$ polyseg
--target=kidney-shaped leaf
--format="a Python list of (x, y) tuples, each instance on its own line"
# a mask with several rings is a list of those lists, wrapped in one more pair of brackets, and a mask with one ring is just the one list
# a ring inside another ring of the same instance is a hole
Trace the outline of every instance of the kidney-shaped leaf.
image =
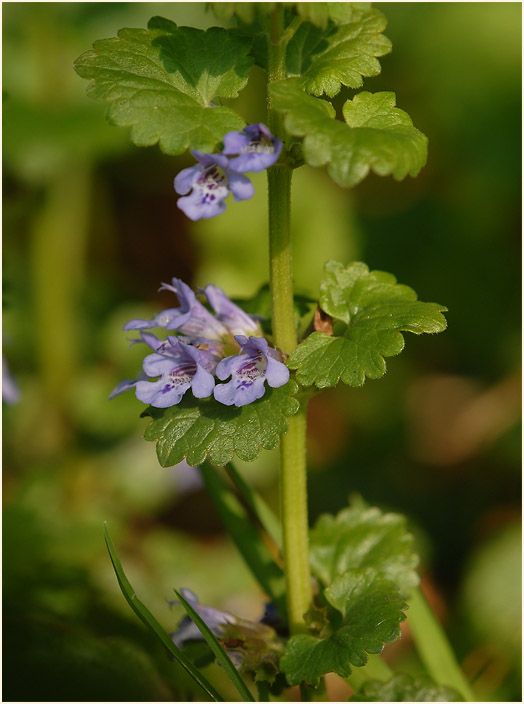
[(366, 265), (360, 262), (354, 262), (347, 267), (337, 262), (328, 262), (321, 284), (321, 306), (326, 313), (347, 324), (340, 332), (339, 336), (332, 336), (322, 332), (314, 332), (299, 345), (288, 360), (288, 367), (297, 370), (297, 381), (306, 386), (314, 384), (319, 388), (333, 387), (341, 380), (350, 386), (361, 386), (367, 378), (379, 378), (386, 372), (385, 357), (397, 355), (402, 351), (405, 342), (401, 332), (407, 331), (416, 334), (441, 332), (447, 325), (442, 313), (446, 308), (438, 304), (418, 301), (413, 289), (397, 283), (394, 276), (386, 272), (370, 271)]
[(248, 73), (254, 61), (248, 56), (250, 41), (233, 31), (213, 26), (205, 31), (188, 27), (179, 27), (171, 21), (154, 16), (146, 29), (121, 29), (117, 37), (98, 41), (93, 44), (93, 49), (82, 54), (75, 63), (75, 69), (80, 76), (90, 80), (87, 93), (94, 99), (109, 104), (108, 118), (114, 125), (130, 127), (133, 142), (139, 146), (148, 146), (159, 142), (160, 147), (166, 154), (180, 154), (189, 147), (205, 151), (212, 151), (228, 130), (241, 129), (245, 124), (243, 119), (230, 108), (215, 106), (212, 101), (217, 97), (232, 98), (246, 85)]
[(342, 677), (348, 677), (351, 673), (351, 666), (364, 666), (367, 662), (367, 655), (381, 652), (385, 644), (400, 638), (400, 622), (405, 619), (404, 611), (407, 607), (394, 584), (376, 573), (371, 567), (360, 570), (351, 570), (335, 580), (325, 594), (332, 606), (342, 613), (342, 620), (331, 635), (323, 639), (310, 635), (295, 635), (288, 642), (284, 655), (281, 660), (281, 667), (290, 685), (305, 683), (316, 687), (322, 676), (329, 672), (335, 672)]
[(287, 432), (287, 417), (297, 412), (299, 403), (293, 395), (298, 387), (292, 380), (285, 385), (275, 389), (267, 389), (263, 398), (240, 408), (220, 404), (214, 399), (197, 399), (186, 395), (179, 404), (166, 409), (149, 407), (143, 414), (153, 418), (145, 433), (146, 440), (157, 441), (157, 454), (160, 464), (166, 467), (176, 464), (185, 458), (190, 465), (197, 466), (207, 459), (214, 464), (222, 466), (232, 460), (235, 454), (241, 459), (250, 461), (255, 459), (262, 449), (272, 449), (277, 446), (281, 435)]
[(339, 185), (349, 187), (356, 185), (366, 177), (370, 170), (381, 176), (391, 175), (399, 181), (408, 175), (416, 176), (427, 160), (427, 137), (414, 127), (407, 113), (395, 107), (395, 94), (390, 92), (371, 93), (362, 92), (346, 102), (343, 108), (345, 122), (335, 119), (333, 107), (325, 101), (307, 94), (302, 88), (298, 78), (291, 78), (274, 84), (271, 88), (275, 108), (286, 113), (285, 128), (292, 136), (303, 137), (303, 154), (307, 163), (316, 167), (327, 166), (328, 173)]
[(313, 572), (326, 586), (349, 569), (371, 567), (396, 584), (404, 595), (419, 583), (416, 568), (419, 559), (414, 551), (414, 538), (406, 529), (406, 521), (402, 515), (390, 513), (385, 514), (375, 507), (354, 506), (342, 510), (335, 516), (325, 514), (320, 517), (310, 533), (310, 559)]

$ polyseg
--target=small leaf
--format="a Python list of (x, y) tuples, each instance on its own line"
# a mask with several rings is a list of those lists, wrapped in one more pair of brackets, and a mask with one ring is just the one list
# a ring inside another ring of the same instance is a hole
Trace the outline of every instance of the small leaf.
[(75, 63), (75, 69), (82, 78), (91, 79), (87, 93), (96, 100), (109, 104), (108, 119), (113, 124), (132, 128), (131, 135), (132, 141), (139, 146), (149, 146), (159, 142), (161, 150), (168, 154), (179, 154), (189, 147), (212, 152), (228, 130), (241, 129), (245, 124), (243, 119), (229, 108), (214, 106), (212, 102), (217, 97), (234, 98), (245, 85), (253, 60), (247, 55), (250, 49), (250, 41), (235, 32), (213, 27), (205, 31), (188, 27), (178, 27), (171, 21), (158, 17), (150, 19), (149, 29), (121, 29), (116, 37), (95, 42), (92, 50), (81, 55)]
[(404, 339), (401, 332), (407, 331), (415, 334), (440, 332), (446, 328), (446, 321), (441, 312), (447, 309), (437, 304), (418, 301), (412, 288), (397, 283), (394, 276), (385, 272), (369, 271), (365, 264), (356, 261), (345, 268), (337, 262), (328, 262), (321, 285), (321, 306), (329, 315), (348, 324), (338, 337), (315, 331), (299, 345), (288, 360), (288, 367), (297, 370), (297, 381), (306, 386), (314, 384), (319, 388), (333, 387), (340, 380), (351, 386), (361, 386), (367, 378), (380, 378), (386, 371), (385, 357), (398, 355), (404, 347)]
[(427, 160), (427, 138), (414, 127), (408, 114), (395, 107), (395, 94), (390, 92), (371, 93), (361, 92), (344, 104), (343, 111), (346, 122), (334, 119), (334, 109), (326, 101), (310, 96), (302, 89), (298, 78), (292, 78), (273, 84), (270, 88), (275, 109), (286, 113), (285, 126), (290, 135), (303, 138), (303, 154), (306, 162), (315, 167), (327, 165), (328, 174), (341, 186), (351, 187), (363, 180), (371, 170), (381, 176), (391, 175), (399, 181), (409, 175), (416, 176)]
[(363, 77), (377, 76), (380, 72), (380, 64), (377, 58), (391, 52), (391, 43), (382, 33), (386, 25), (386, 20), (383, 14), (377, 10), (371, 9), (364, 12), (352, 12), (350, 22), (337, 27), (332, 26), (323, 31), (311, 24), (303, 24), (289, 43), (286, 58), (286, 65), (289, 75), (295, 75), (300, 77), (299, 85), (309, 93), (320, 96), (324, 93), (330, 97), (335, 96), (340, 90), (342, 85), (357, 89), (363, 85)]
[(413, 536), (406, 530), (406, 519), (399, 514), (383, 513), (377, 508), (369, 508), (362, 506), (355, 506), (341, 510), (336, 516), (325, 514), (321, 516), (310, 533), (310, 561), (313, 572), (326, 586), (349, 569), (371, 567), (395, 584), (404, 595), (418, 585), (419, 579), (416, 570), (418, 558), (414, 550)]
[(348, 701), (361, 702), (452, 702), (463, 701), (459, 693), (449, 687), (437, 684), (428, 678), (423, 677), (415, 678), (406, 674), (397, 674), (386, 682), (375, 680), (370, 680), (364, 683), (357, 693)]
[(143, 623), (159, 639), (170, 654), (190, 675), (214, 701), (224, 701), (222, 697), (199, 671), (174, 643), (145, 605), (140, 601), (125, 574), (113, 544), (106, 524), (104, 524), (104, 534), (107, 547), (120, 588), (128, 604)]
[(208, 626), (184, 597), (176, 590), (174, 590), (182, 605), (199, 630), (217, 659), (224, 669), (227, 675), (242, 697), (243, 701), (255, 702), (251, 693), (237, 671), (226, 652)]
[(197, 466), (203, 463), (207, 458), (214, 464), (221, 466), (229, 462), (235, 454), (241, 459), (249, 461), (255, 459), (262, 449), (272, 449), (277, 446), (280, 436), (288, 431), (286, 417), (296, 413), (300, 404), (293, 396), (298, 387), (292, 380), (285, 385), (275, 389), (267, 389), (263, 398), (240, 408), (222, 405), (213, 398), (197, 400), (187, 394), (178, 405), (165, 409), (149, 407), (142, 415), (149, 415), (153, 420), (146, 430), (144, 439), (157, 442), (157, 453), (160, 464), (166, 467), (176, 464), (185, 457), (190, 465)]
[(350, 570), (334, 581), (330, 588), (324, 592), (328, 602), (342, 612), (342, 621), (329, 637), (322, 639), (309, 635), (296, 635), (289, 640), (284, 655), (281, 660), (281, 667), (290, 685), (305, 683), (315, 687), (319, 684), (320, 678), (328, 672), (334, 672), (343, 677), (351, 675), (351, 665), (358, 667), (367, 664), (367, 655), (381, 652), (385, 644), (401, 637), (399, 623), (405, 619), (404, 611), (407, 607), (394, 584), (376, 573), (371, 567), (361, 570)]

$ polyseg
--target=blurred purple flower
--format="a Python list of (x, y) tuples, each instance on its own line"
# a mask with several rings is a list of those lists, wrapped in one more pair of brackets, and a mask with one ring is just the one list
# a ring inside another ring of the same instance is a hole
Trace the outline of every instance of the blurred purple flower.
[[(226, 624), (235, 623), (237, 619), (234, 615), (214, 609), (200, 604), (197, 596), (189, 589), (181, 588), (180, 593), (191, 605), (217, 638), (220, 638), (223, 634), (223, 628)], [(180, 649), (186, 641), (195, 640), (203, 640), (202, 633), (187, 614), (181, 621), (177, 629), (171, 636), (174, 643)], [(178, 601), (170, 602), (172, 605), (180, 603)]]
[(228, 132), (224, 137), (224, 148), (222, 153), (228, 155), (239, 155), (229, 160), (229, 167), (240, 173), (251, 171), (258, 172), (268, 168), (277, 162), (282, 148), (282, 141), (278, 138), (273, 136), (267, 127), (261, 123), (247, 125), (241, 132), (237, 131)]
[(20, 398), (20, 392), (17, 384), (10, 372), (5, 358), (2, 355), (2, 400), (8, 404), (14, 404), (18, 402)]
[(254, 188), (250, 180), (245, 176), (229, 168), (229, 159), (223, 154), (206, 154), (192, 149), (193, 155), (198, 159), (199, 163), (192, 167), (184, 169), (175, 177), (174, 185), (176, 192), (184, 197), (178, 199), (177, 206), (193, 221), (218, 215), (224, 211), (226, 207), (224, 200), (232, 192), (235, 201), (250, 199), (254, 193)]
[(252, 336), (248, 339), (242, 335), (236, 335), (235, 339), (241, 347), (241, 354), (228, 357), (219, 362), (215, 372), (218, 379), (224, 380), (231, 376), (231, 380), (226, 384), (215, 385), (214, 394), (215, 399), (225, 405), (244, 406), (262, 397), (265, 392), (265, 381), (274, 388), (284, 385), (289, 379), (289, 370), (282, 362), (278, 360), (279, 354), (276, 350), (270, 348), (265, 338)]

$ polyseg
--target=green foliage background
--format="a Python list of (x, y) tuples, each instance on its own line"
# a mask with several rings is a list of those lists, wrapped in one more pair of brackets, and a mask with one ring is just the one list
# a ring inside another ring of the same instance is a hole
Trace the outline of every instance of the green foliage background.
[[(107, 395), (120, 379), (134, 375), (140, 363), (141, 350), (128, 347), (121, 326), (132, 317), (146, 317), (170, 301), (155, 289), (174, 275), (198, 286), (213, 281), (233, 296), (252, 296), (267, 278), (264, 174), (255, 175), (256, 198), (229, 207), (222, 217), (193, 224), (177, 209), (172, 178), (192, 160), (131, 146), (124, 129), (107, 126), (102, 107), (85, 97), (85, 83), (74, 74), (71, 63), (97, 39), (113, 36), (120, 27), (142, 27), (155, 14), (204, 29), (218, 22), (202, 3), (3, 3), (4, 118), (4, 353), (22, 392), (19, 404), (4, 407), (4, 697), (8, 700), (186, 700), (195, 696), (194, 685), (168, 660), (135, 619), (119, 593), (103, 541), (102, 522), (106, 519), (133, 586), (167, 630), (173, 630), (182, 613), (167, 608), (173, 587), (190, 587), (207, 603), (256, 620), (262, 613), (261, 595), (224, 532), (192, 470), (158, 466), (153, 443), (144, 442), (140, 405), (130, 393), (107, 404)], [(423, 301), (441, 300), (448, 308), (449, 328), (442, 336), (409, 339), (403, 356), (388, 361), (389, 372), (382, 380), (326, 391), (312, 402), (310, 417), (310, 508), (312, 521), (322, 512), (343, 509), (348, 493), (359, 492), (368, 503), (405, 513), (417, 538), (424, 582), (470, 678), (478, 674), (477, 695), (490, 702), (520, 699), (520, 556), (520, 177), (520, 7), (519, 3), (377, 3), (387, 17), (394, 53), (382, 59), (382, 75), (365, 81), (368, 91), (394, 90), (401, 105), (430, 140), (429, 163), (415, 180), (396, 181), (372, 175), (350, 192), (336, 187), (324, 171), (302, 167), (294, 175), (295, 282), (300, 293), (316, 295), (325, 259), (359, 259), (413, 287)], [(238, 468), (277, 507), (276, 456), (274, 451)], [(264, 119), (263, 73), (256, 69), (236, 105), (248, 122)], [(421, 673), (407, 634), (386, 650), (391, 662), (416, 677)], [(215, 667), (210, 676), (228, 693), (224, 673)], [(337, 98), (339, 109), (355, 92), (344, 88)]]

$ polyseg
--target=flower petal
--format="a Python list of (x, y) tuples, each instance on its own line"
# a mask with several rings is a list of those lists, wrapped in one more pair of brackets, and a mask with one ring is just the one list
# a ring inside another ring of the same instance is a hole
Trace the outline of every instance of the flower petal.
[(223, 137), (224, 148), (222, 153), (227, 155), (238, 154), (242, 151), (242, 149), (248, 146), (252, 138), (246, 133), (238, 131), (230, 131)]
[(234, 336), (241, 334), (250, 334), (254, 332), (259, 332), (259, 326), (251, 317), (230, 300), (220, 288), (210, 284), (204, 288), (204, 292), (210, 304), (217, 315), (218, 319), (226, 325)]
[(235, 201), (251, 199), (254, 194), (254, 187), (250, 180), (244, 175), (230, 169), (228, 169), (227, 173), (229, 180), (229, 185)]
[(184, 169), (178, 173), (174, 180), (174, 188), (177, 193), (181, 195), (186, 195), (191, 189), (201, 173), (203, 169), (201, 165), (197, 165), (192, 167)]
[(286, 365), (268, 356), (267, 359), (266, 378), (267, 382), (270, 387), (277, 388), (286, 384), (289, 379), (290, 373)]
[(164, 355), (155, 353), (145, 357), (143, 361), (143, 371), (150, 377), (155, 377), (168, 374), (177, 362), (173, 357), (165, 356)]
[(166, 408), (178, 404), (181, 400), (185, 392), (190, 388), (191, 381), (182, 384), (172, 383), (170, 378), (163, 377), (155, 382), (139, 381), (136, 386), (136, 397), (141, 401), (157, 408)]
[(214, 154), (204, 153), (192, 148), (191, 152), (200, 163), (206, 168), (213, 165), (217, 165), (224, 169), (228, 167), (229, 161), (228, 157), (223, 154)]
[(116, 396), (129, 390), (135, 387), (137, 383), (137, 379), (131, 380), (133, 379), (125, 379), (118, 384), (111, 392), (108, 398), (110, 400)]
[(198, 191), (194, 190), (191, 195), (179, 198), (177, 202), (177, 207), (183, 211), (187, 217), (194, 221), (202, 219), (208, 219), (216, 216), (222, 213), (227, 208), (223, 200), (211, 202), (202, 202), (202, 198)]
[(201, 366), (197, 366), (197, 370), (191, 385), (192, 391), (195, 398), (206, 398), (212, 395), (215, 384), (215, 380), (212, 374)]
[(235, 401), (235, 385), (233, 380), (225, 384), (217, 384), (214, 388), (213, 394), (215, 399), (221, 404), (229, 406), (234, 405)]
[(172, 321), (180, 317), (181, 313), (179, 308), (173, 308), (162, 311), (156, 315), (151, 320), (137, 319), (133, 319), (124, 325), (123, 330), (127, 331), (132, 330), (139, 330), (150, 329), (158, 327), (168, 327)]

